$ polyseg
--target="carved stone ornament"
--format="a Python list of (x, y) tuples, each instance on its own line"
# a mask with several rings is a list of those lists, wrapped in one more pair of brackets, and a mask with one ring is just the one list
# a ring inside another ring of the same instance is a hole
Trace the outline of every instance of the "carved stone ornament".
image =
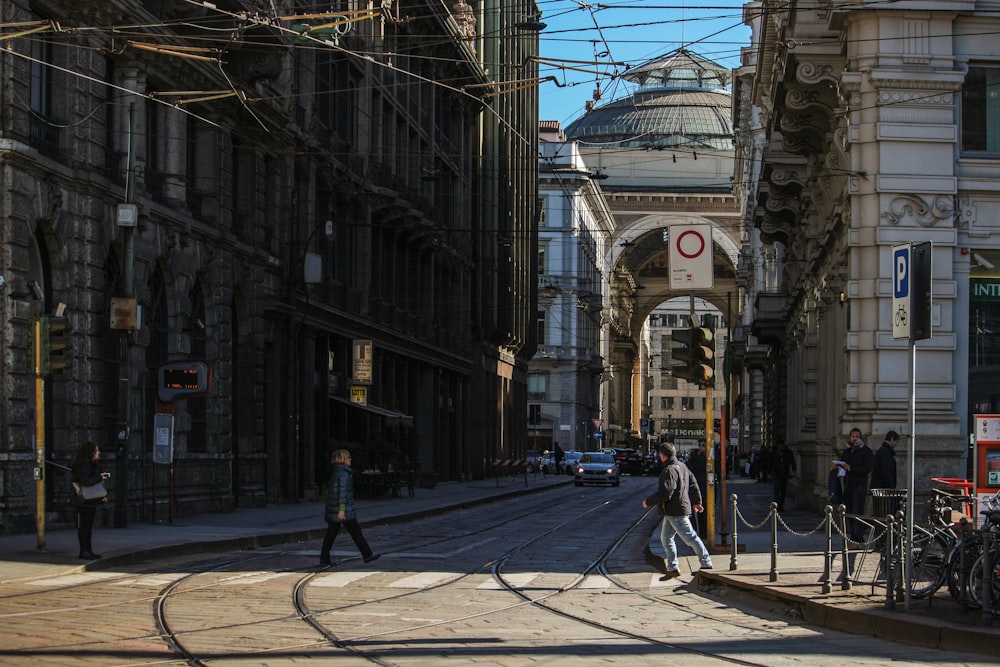
[(919, 226), (928, 227), (936, 225), (939, 221), (952, 219), (954, 212), (954, 202), (951, 196), (935, 195), (929, 202), (922, 197), (912, 194), (898, 195), (891, 203), (888, 211), (882, 213), (881, 217), (886, 219), (892, 224), (897, 224), (905, 218), (912, 218)]
[(453, 16), (464, 41), (471, 42), (475, 37), (476, 20), (471, 6), (463, 0), (459, 0), (452, 5)]

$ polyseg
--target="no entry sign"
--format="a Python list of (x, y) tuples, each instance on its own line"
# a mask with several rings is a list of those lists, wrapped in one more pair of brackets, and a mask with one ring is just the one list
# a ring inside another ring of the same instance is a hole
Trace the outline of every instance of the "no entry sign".
[(712, 225), (703, 224), (701, 225), (673, 225), (668, 228), (670, 248), (669, 261), (670, 290), (710, 289), (714, 287)]

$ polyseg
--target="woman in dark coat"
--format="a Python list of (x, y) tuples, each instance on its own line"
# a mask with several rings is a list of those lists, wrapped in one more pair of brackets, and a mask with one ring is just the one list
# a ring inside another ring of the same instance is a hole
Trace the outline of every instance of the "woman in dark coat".
[(351, 456), (347, 449), (339, 449), (334, 452), (331, 459), (333, 469), (328, 486), (325, 510), (325, 519), (328, 525), (324, 538), (320, 554), (320, 566), (330, 564), (330, 551), (334, 541), (342, 525), (346, 528), (362, 555), (365, 564), (379, 558), (379, 554), (374, 554), (364, 537), (356, 516), (354, 501), (353, 471), (350, 466)]
[[(100, 454), (99, 445), (93, 441), (86, 441), (80, 445), (71, 463), (72, 475), (72, 481), (82, 487), (95, 485), (109, 478), (111, 474), (101, 472), (97, 465)], [(78, 515), (78, 528), (79, 558), (88, 560), (99, 559), (100, 555), (94, 553), (92, 549), (92, 535), (96, 514), (97, 507), (108, 501), (106, 497), (84, 500), (74, 492)]]

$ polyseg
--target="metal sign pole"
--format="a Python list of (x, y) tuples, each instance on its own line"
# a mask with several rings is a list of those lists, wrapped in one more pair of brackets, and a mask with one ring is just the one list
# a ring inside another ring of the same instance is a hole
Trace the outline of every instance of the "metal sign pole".
[(912, 595), (912, 560), (915, 495), (915, 466), (916, 446), (915, 423), (916, 387), (916, 348), (915, 341), (911, 339), (909, 344), (910, 350), (910, 376), (911, 380), (909, 420), (910, 424), (910, 450), (907, 459), (907, 476), (906, 525), (906, 547), (903, 551), (903, 570), (905, 577), (904, 609), (909, 612)]

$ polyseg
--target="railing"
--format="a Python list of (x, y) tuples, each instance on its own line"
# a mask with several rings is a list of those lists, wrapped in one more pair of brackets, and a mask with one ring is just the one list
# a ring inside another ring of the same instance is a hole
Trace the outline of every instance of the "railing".
[[(771, 502), (768, 513), (757, 523), (752, 523), (741, 513), (736, 493), (730, 496), (732, 524), (730, 532), (730, 571), (739, 570), (739, 525), (753, 531), (768, 526), (770, 533), (770, 567), (767, 575), (770, 582), (779, 582), (779, 527), (798, 538), (806, 538), (823, 530), (824, 538), (822, 573), (818, 578), (821, 594), (831, 594), (837, 580), (841, 590), (851, 590), (855, 583), (870, 583), (873, 595), (877, 587), (885, 588), (885, 608), (894, 609), (900, 600), (932, 598), (941, 587), (947, 589), (951, 598), (964, 607), (980, 609), (986, 625), (992, 617), (1000, 614), (1000, 510), (987, 513), (986, 528), (973, 531), (966, 517), (957, 524), (943, 524), (939, 527), (914, 526), (912, 540), (906, 537), (906, 524), (901, 510), (882, 518), (848, 514), (845, 505), (824, 507), (824, 516), (815, 527), (805, 532), (793, 530), (777, 511), (777, 503)], [(863, 543), (855, 543), (849, 538), (848, 521), (860, 522), (868, 536)], [(834, 535), (840, 536), (839, 546), (835, 546)], [(838, 559), (840, 563), (839, 573), (834, 573)]]

